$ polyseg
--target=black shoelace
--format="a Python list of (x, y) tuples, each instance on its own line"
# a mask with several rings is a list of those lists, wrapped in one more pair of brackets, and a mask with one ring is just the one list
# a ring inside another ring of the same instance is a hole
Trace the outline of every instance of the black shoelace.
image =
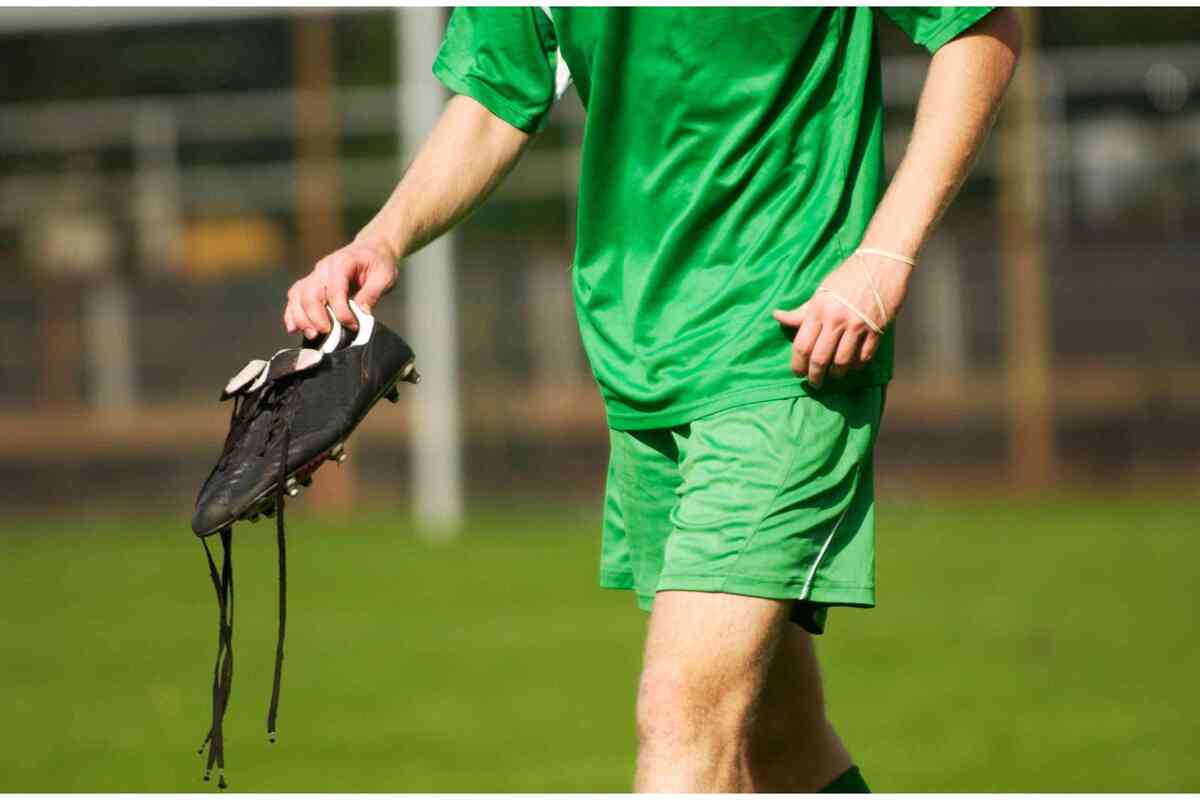
[[(210, 728), (198, 751), (202, 756), (207, 746), (208, 754), (203, 780), (209, 781), (214, 765), (218, 771), (218, 788), (225, 789), (228, 785), (225, 777), (223, 721), (231, 693), (233, 664), (233, 607), (232, 524), (219, 531), (223, 551), (222, 566), (219, 573), (206, 540), (201, 538), (217, 600), (219, 616), (218, 645), (212, 688), (212, 720)], [(272, 693), (267, 717), (268, 740), (273, 743), (277, 740), (277, 719), (281, 685), (286, 619), (286, 561), (285, 508), (288, 448), (290, 444), (290, 427), (285, 417), (277, 415), (272, 419), (271, 432), (281, 431), (281, 446), (275, 490), (275, 511), (278, 554), (279, 600), (277, 641)], [(231, 424), (221, 458), (214, 469), (223, 469), (236, 442), (259, 411), (277, 411), (295, 390), (297, 382), (289, 381), (283, 391), (275, 391), (274, 385), (265, 388), (249, 409), (236, 400), (231, 417)]]
[(211, 727), (197, 753), (203, 754), (207, 745), (209, 751), (204, 777), (205, 782), (209, 780), (215, 763), (219, 771), (218, 787), (224, 789), (227, 785), (224, 774), (224, 756), (223, 719), (231, 690), (233, 663), (232, 640), (232, 612), (233, 590), (232, 557), (232, 525), (220, 531), (223, 553), (223, 564), (219, 575), (206, 540), (201, 539), (209, 565), (210, 574), (217, 597), (219, 615), (218, 644), (217, 654), (213, 677), (212, 698), (213, 709)]

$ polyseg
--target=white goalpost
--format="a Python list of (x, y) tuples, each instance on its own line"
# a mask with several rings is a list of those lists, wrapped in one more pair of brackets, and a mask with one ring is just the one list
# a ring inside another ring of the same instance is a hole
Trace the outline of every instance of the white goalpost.
[[(414, 512), (419, 529), (428, 536), (444, 539), (457, 535), (461, 526), (463, 503), (460, 444), (460, 414), (457, 345), (457, 318), (454, 294), (454, 258), (452, 240), (448, 234), (408, 259), (403, 269), (408, 332), (417, 354), (422, 384), (409, 394), (411, 415)], [(396, 10), (397, 94), (399, 146), (402, 170), (437, 120), (445, 101), (445, 93), (429, 72), (444, 32), (441, 8), (410, 8)]]

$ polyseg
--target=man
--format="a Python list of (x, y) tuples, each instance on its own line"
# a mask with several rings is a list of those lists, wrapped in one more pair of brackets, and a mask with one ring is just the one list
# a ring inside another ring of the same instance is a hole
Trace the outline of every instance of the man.
[[(822, 632), (829, 606), (874, 606), (872, 451), (893, 359), (891, 323), (903, 302), (915, 257), (962, 181), (993, 120), (1016, 61), (1020, 31), (1012, 11), (977, 8), (576, 8), (548, 10), (508, 7), (455, 10), (433, 72), (456, 94), (388, 202), (352, 243), (325, 258), (290, 290), (284, 325), (311, 338), (330, 329), (326, 303), (344, 324), (354, 326), (347, 295), (369, 308), (395, 283), (397, 263), (468, 215), (515, 165), (570, 75), (588, 112), (582, 154), (573, 283), (582, 339), (606, 405), (612, 441), (603, 533), (601, 585), (632, 589), (650, 616), (637, 708), (639, 750), (635, 784), (638, 791), (868, 791), (826, 715), (811, 635)], [(875, 26), (886, 16), (933, 54), (907, 153), (883, 194), (880, 73)]]

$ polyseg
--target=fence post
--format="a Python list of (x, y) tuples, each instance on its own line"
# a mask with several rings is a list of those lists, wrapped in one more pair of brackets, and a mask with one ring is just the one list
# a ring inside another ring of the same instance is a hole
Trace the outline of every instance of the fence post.
[(182, 216), (177, 123), (170, 109), (162, 104), (148, 104), (139, 109), (133, 121), (132, 138), (135, 171), (133, 179), (133, 208), (138, 256), (143, 273), (175, 272), (181, 266)]
[(133, 350), (132, 303), (127, 278), (118, 270), (113, 269), (91, 279), (83, 293), (83, 336), (89, 379), (89, 397), (92, 409), (107, 422), (119, 424), (133, 422), (136, 399), (136, 370)]
[[(292, 20), (292, 46), (296, 88), (295, 121), (297, 156), (296, 210), (301, 258), (300, 271), (306, 273), (315, 262), (343, 244), (338, 163), (338, 118), (336, 106), (336, 72), (333, 22), (329, 12), (299, 14)], [(354, 503), (354, 462), (352, 458), (336, 469), (326, 468), (310, 490), (315, 502), (324, 510), (346, 510)]]
[(1044, 176), (1041, 136), (1041, 104), (1037, 42), (1037, 10), (1019, 8), (1024, 34), (1021, 62), (1013, 79), (1003, 113), (1000, 135), (1002, 232), (1004, 260), (1004, 330), (1006, 350), (1007, 417), (1010, 477), (1015, 485), (1024, 488), (1042, 488), (1053, 481), (1055, 469), (1053, 399), (1050, 370), (1051, 346), (1049, 329), (1044, 230)]

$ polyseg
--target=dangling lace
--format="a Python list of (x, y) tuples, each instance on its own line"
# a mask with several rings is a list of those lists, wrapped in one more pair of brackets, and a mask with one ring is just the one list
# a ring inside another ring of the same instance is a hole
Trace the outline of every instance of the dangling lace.
[(232, 634), (233, 603), (232, 538), (232, 526), (227, 526), (220, 531), (223, 554), (220, 576), (205, 539), (201, 539), (209, 566), (210, 575), (217, 597), (219, 615), (218, 646), (213, 678), (212, 693), (213, 710), (211, 726), (197, 753), (203, 754), (207, 745), (208, 757), (203, 779), (209, 781), (214, 764), (218, 770), (218, 787), (223, 789), (227, 786), (224, 773), (224, 753), (223, 720), (231, 691), (233, 667)]
[(283, 429), (282, 452), (276, 489), (276, 524), (278, 555), (279, 607), (278, 616), (277, 644), (272, 692), (267, 719), (267, 729), (269, 741), (275, 742), (277, 738), (276, 723), (280, 695), (286, 621), (286, 548), (284, 515), (285, 511), (286, 454), (290, 443), (290, 427), (285, 424)]
[[(223, 722), (231, 690), (233, 666), (232, 635), (233, 607), (232, 525), (228, 525), (220, 531), (223, 553), (223, 562), (220, 574), (205, 538), (201, 539), (209, 566), (210, 575), (217, 597), (219, 616), (218, 647), (212, 687), (213, 712), (211, 726), (198, 752), (202, 756), (207, 746), (208, 756), (203, 779), (209, 781), (214, 764), (218, 771), (218, 788), (225, 789), (228, 785), (225, 778)], [(272, 419), (271, 430), (283, 429), (275, 490), (276, 526), (278, 553), (279, 599), (277, 642), (272, 692), (267, 719), (268, 741), (277, 741), (276, 723), (280, 696), (286, 621), (286, 553), (285, 520), (287, 457), (290, 444), (290, 425), (284, 417), (277, 416)], [(277, 392), (268, 387), (255, 400), (252, 409), (246, 409), (247, 402), (236, 401), (231, 416), (231, 428), (216, 469), (223, 469), (238, 437), (234, 434), (244, 429), (259, 410), (277, 410), (294, 390), (295, 382), (289, 382), (289, 386)]]

